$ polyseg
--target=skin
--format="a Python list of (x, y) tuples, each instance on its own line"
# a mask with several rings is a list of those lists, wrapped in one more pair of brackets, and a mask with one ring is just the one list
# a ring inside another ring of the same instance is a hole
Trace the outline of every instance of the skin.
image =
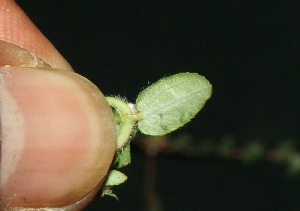
[(93, 198), (103, 183), (116, 149), (116, 135), (115, 126), (111, 110), (102, 93), (88, 80), (74, 73), (71, 67), (17, 5), (13, 1), (5, 0), (0, 0), (0, 41), (0, 66), (5, 66), (0, 68), (0, 121), (1, 148), (0, 155), (0, 210), (31, 210), (79, 210), (84, 208)]

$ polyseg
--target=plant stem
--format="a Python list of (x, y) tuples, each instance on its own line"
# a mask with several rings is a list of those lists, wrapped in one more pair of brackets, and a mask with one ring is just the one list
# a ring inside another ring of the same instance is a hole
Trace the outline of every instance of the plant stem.
[(117, 149), (120, 149), (125, 146), (125, 145), (129, 140), (136, 122), (143, 119), (143, 115), (141, 112), (137, 112), (135, 109), (134, 104), (129, 104), (122, 100), (118, 98), (112, 97), (106, 97), (106, 99), (110, 105), (112, 107), (116, 109), (116, 110), (120, 116), (121, 120), (120, 127), (118, 132), (117, 145)]

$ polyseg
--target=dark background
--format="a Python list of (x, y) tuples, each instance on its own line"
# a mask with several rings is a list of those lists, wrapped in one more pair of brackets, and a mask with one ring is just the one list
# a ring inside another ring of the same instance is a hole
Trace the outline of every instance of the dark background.
[[(19, 4), (41, 30), (66, 58), (77, 72), (93, 81), (105, 95), (116, 94), (126, 97), (133, 102), (140, 90), (144, 87), (162, 77), (181, 72), (196, 72), (206, 77), (213, 85), (213, 97), (195, 119), (179, 132), (191, 133), (196, 139), (213, 139), (217, 141), (226, 134), (233, 134), (242, 144), (244, 140), (260, 138), (269, 147), (287, 137), (299, 140), (299, 117), (300, 23), (300, 0), (267, 1), (209, 0), (180, 1), (172, 0), (106, 1), (18, 0)], [(282, 167), (264, 162), (259, 163), (249, 168), (236, 161), (202, 159), (194, 160), (177, 157), (161, 156), (158, 163), (157, 182), (157, 189), (165, 210), (288, 210), (300, 210), (300, 178), (289, 179)], [(123, 170), (130, 178), (124, 185), (114, 188), (121, 201), (108, 198), (97, 199), (85, 210), (143, 210), (142, 190), (143, 186), (144, 157), (141, 151), (133, 146), (133, 163)]]

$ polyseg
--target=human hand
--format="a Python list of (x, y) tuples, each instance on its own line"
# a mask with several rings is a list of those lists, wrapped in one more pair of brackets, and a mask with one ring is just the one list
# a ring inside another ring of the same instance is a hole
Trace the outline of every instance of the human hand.
[(115, 126), (111, 110), (103, 95), (92, 83), (73, 72), (71, 67), (52, 45), (34, 25), (19, 7), (12, 0), (0, 0), (0, 41), (0, 83), (0, 135), (1, 139), (0, 152), (0, 210), (79, 210), (85, 207), (92, 199), (98, 191), (104, 179), (116, 150), (116, 135)]

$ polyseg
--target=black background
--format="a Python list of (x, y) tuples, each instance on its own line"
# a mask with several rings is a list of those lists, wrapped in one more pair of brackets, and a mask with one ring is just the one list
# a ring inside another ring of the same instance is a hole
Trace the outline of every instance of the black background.
[[(144, 87), (162, 77), (181, 72), (197, 72), (209, 79), (213, 86), (213, 97), (195, 119), (180, 131), (190, 133), (197, 139), (213, 139), (217, 141), (226, 134), (234, 134), (242, 144), (244, 140), (261, 138), (268, 147), (287, 137), (299, 139), (299, 119), (300, 21), (300, 0), (266, 1), (210, 0), (178, 1), (174, 0), (104, 1), (20, 0), (17, 1), (33, 21), (66, 58), (77, 72), (93, 81), (105, 95), (116, 94), (126, 97), (133, 102), (140, 90)], [(158, 163), (157, 182), (157, 190), (166, 210), (300, 210), (300, 179), (289, 179), (281, 167), (263, 162), (249, 168), (236, 161), (204, 160), (193, 160), (176, 157), (161, 156)], [(130, 178), (126, 183), (115, 190), (120, 198), (119, 202), (109, 198), (96, 199), (86, 210), (143, 210), (143, 198), (142, 194), (144, 157), (142, 153), (134, 147), (132, 164), (123, 170)]]

